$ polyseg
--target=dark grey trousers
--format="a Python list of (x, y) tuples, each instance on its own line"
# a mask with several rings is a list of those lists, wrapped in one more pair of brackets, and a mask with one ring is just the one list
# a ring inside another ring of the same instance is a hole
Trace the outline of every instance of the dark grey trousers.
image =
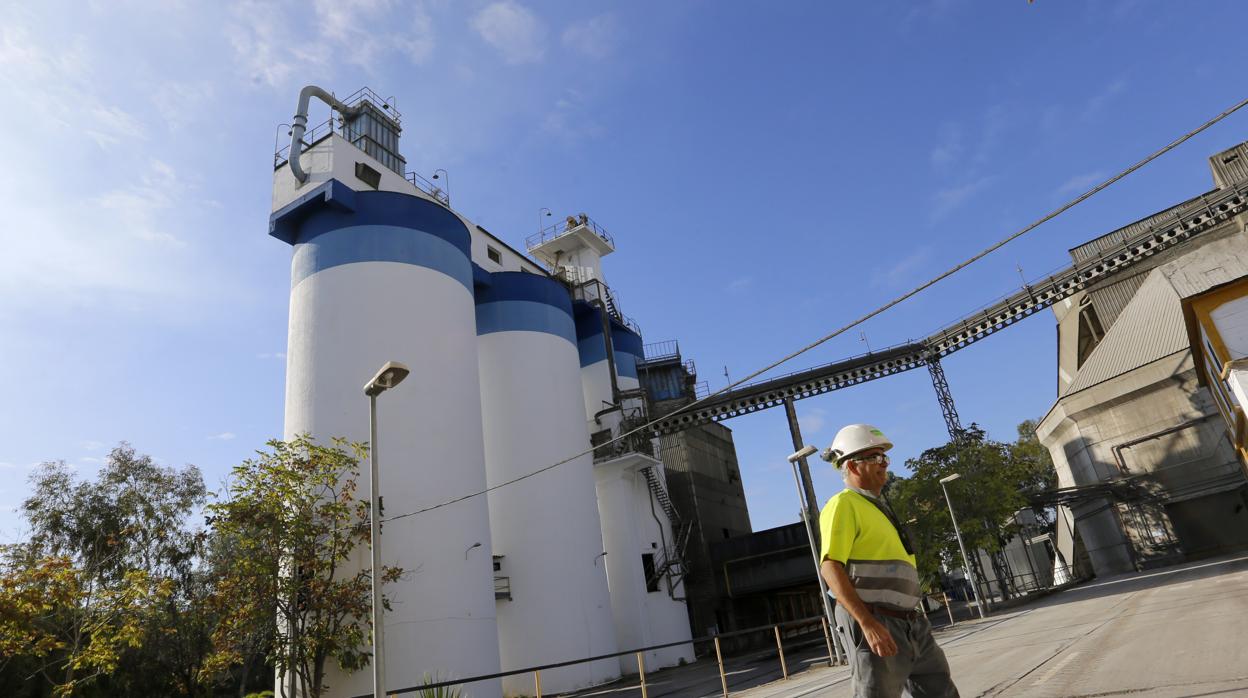
[(834, 610), (837, 627), (849, 652), (855, 698), (899, 698), (906, 689), (913, 698), (958, 698), (959, 694), (951, 678), (949, 666), (944, 653), (934, 640), (929, 620), (923, 616), (910, 620), (881, 615), (877, 616), (892, 636), (898, 648), (898, 653), (891, 657), (879, 657), (872, 652), (859, 625), (839, 603)]

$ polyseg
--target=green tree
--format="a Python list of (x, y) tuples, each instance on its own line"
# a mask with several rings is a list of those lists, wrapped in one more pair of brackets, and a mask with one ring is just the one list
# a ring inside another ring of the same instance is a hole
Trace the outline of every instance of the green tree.
[[(358, 465), (367, 447), (335, 438), (330, 446), (321, 446), (304, 435), (288, 442), (270, 441), (270, 449), (234, 468), (225, 500), (208, 505), (214, 534), (230, 544), (234, 563), (224, 568), (214, 586), (214, 604), (222, 617), (213, 634), (216, 649), (204, 673), (220, 672), (245, 660), (258, 626), (275, 628), (269, 658), (285, 686), (293, 682), (299, 695), (320, 696), (326, 691), (325, 671), (330, 660), (349, 673), (367, 666), (371, 588), (370, 569), (355, 569), (349, 564), (357, 548), (368, 541), (368, 504), (356, 498)], [(383, 570), (383, 581), (395, 581), (402, 571), (388, 567)]]
[(949, 496), (956, 510), (960, 530), (976, 573), (982, 577), (978, 556), (971, 552), (979, 548), (993, 556), (998, 578), (1008, 578), (999, 555), (1005, 545), (1018, 531), (1015, 513), (1029, 506), (1029, 495), (1052, 486), (1054, 478), (1047, 454), (1035, 439), (1033, 423), (1025, 422), (1019, 426), (1019, 441), (1009, 444), (988, 440), (983, 430), (973, 424), (957, 439), (925, 451), (918, 457), (906, 462), (911, 477), (897, 479), (889, 486), (887, 494), (900, 519), (908, 522), (909, 532), (915, 543), (920, 576), (929, 589), (935, 586), (939, 578), (942, 560), (961, 566), (961, 556), (940, 479), (957, 472), (962, 477), (948, 484)]
[[(207, 623), (201, 616), (206, 606), (187, 593), (187, 581), (194, 577), (203, 533), (186, 527), (186, 519), (204, 502), (205, 492), (199, 472), (193, 465), (180, 469), (162, 467), (124, 443), (113, 450), (94, 481), (82, 481), (63, 463), (44, 463), (31, 476), (32, 495), (19, 508), (30, 532), (27, 540), (4, 550), (4, 587), (7, 602), (18, 605), (18, 595), (30, 580), (55, 573), (56, 590), (30, 628), (55, 639), (52, 650), (26, 655), (26, 670), (35, 665), (37, 673), (62, 691), (74, 692), (93, 682), (107, 684), (110, 695), (194, 695), (198, 684), (185, 681), (199, 659), (178, 653), (186, 643), (194, 641), (193, 627)], [(206, 632), (202, 631), (200, 657), (207, 653)]]

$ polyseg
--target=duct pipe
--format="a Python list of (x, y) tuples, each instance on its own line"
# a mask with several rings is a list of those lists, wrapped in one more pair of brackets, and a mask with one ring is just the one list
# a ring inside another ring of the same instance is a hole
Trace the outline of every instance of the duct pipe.
[(291, 132), (292, 137), (288, 159), (292, 173), (300, 184), (307, 181), (308, 175), (303, 170), (300, 164), (302, 138), (306, 130), (307, 116), (311, 98), (316, 97), (344, 116), (354, 115), (360, 111), (359, 107), (349, 107), (340, 101), (327, 91), (314, 85), (308, 85), (301, 90)]

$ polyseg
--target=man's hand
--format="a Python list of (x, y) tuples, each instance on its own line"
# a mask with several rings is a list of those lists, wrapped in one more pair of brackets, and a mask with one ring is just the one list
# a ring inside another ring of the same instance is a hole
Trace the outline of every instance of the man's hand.
[(868, 622), (860, 623), (865, 639), (873, 653), (881, 657), (887, 657), (896, 655), (898, 651), (897, 645), (886, 627), (880, 622), (874, 618), (868, 618)]

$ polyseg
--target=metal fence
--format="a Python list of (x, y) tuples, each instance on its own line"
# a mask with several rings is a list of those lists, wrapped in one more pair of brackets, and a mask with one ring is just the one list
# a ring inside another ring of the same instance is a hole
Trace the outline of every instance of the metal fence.
[[(626, 690), (638, 690), (643, 698), (648, 698), (647, 672), (644, 661), (645, 652), (689, 645), (693, 646), (702, 645), (708, 646), (708, 656), (713, 649), (723, 696), (730, 696), (729, 672), (725, 670), (725, 663), (732, 660), (730, 655), (727, 660), (723, 640), (758, 635), (769, 643), (774, 641), (778, 666), (784, 681), (791, 677), (785, 655), (787, 642), (791, 651), (797, 643), (807, 644), (818, 641), (818, 634), (822, 634), (830, 664), (837, 663), (832, 658), (836, 657), (830, 627), (822, 615), (682, 641), (652, 645), (619, 652), (484, 675), (428, 683), (420, 685), (388, 690), (386, 696), (398, 696), (427, 693), (433, 695), (440, 689), (464, 686), (473, 683), (527, 674), (532, 675), (534, 696), (542, 698), (542, 672), (585, 663), (630, 656), (634, 657), (639, 669), (635, 685), (619, 687), (615, 692), (620, 693)], [(354, 698), (374, 698), (370, 692)], [(621, 681), (633, 681), (624, 677)]]

